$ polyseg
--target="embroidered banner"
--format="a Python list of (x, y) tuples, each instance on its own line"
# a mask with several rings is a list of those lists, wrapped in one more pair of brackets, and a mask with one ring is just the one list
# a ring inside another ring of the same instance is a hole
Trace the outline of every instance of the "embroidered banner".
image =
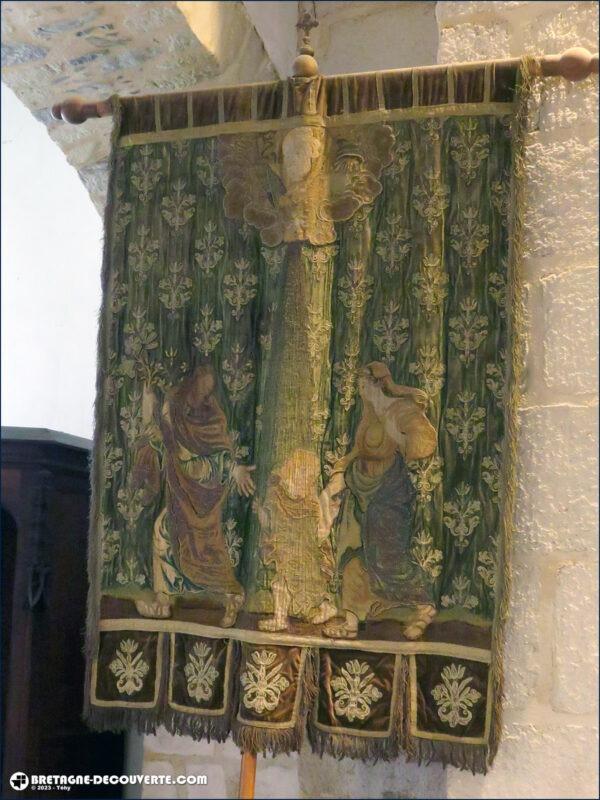
[(526, 94), (520, 70), (474, 66), (283, 82), (187, 94), (114, 100), (115, 128), (106, 227), (90, 554), (87, 716), (96, 728), (135, 725), (144, 732), (162, 723), (173, 732), (224, 739), (230, 732), (244, 750), (280, 752), (299, 748), (306, 729), (316, 751), (367, 758), (406, 754), (485, 772), (497, 748), (501, 687), (501, 627), (506, 611), (507, 556), (512, 510), (519, 337), (519, 152)]

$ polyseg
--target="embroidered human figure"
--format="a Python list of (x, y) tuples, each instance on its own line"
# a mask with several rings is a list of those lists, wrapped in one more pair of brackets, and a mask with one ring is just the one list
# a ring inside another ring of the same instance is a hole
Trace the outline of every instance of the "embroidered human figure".
[(428, 398), (421, 390), (395, 384), (386, 364), (372, 361), (363, 371), (359, 381), (359, 391), (364, 407), (352, 450), (335, 464), (329, 481), (322, 493), (320, 502), (324, 519), (323, 535), (335, 529), (337, 572), (341, 580), (340, 612), (344, 617), (343, 622), (331, 621), (322, 629), (325, 636), (337, 638), (355, 638), (359, 621), (382, 616), (392, 608), (411, 607), (414, 613), (402, 632), (409, 639), (418, 639), (437, 612), (430, 593), (410, 555), (415, 495), (406, 462), (426, 458), (434, 452), (437, 444), (437, 433), (423, 412)]
[(275, 576), (271, 584), (273, 615), (258, 622), (258, 628), (267, 631), (285, 630), (288, 625), (288, 617), (292, 616), (320, 624), (333, 617), (337, 612), (327, 589), (327, 574), (318, 540), (318, 531), (321, 520), (318, 496), (318, 482), (320, 474), (320, 462), (317, 455), (307, 450), (296, 449), (288, 459), (271, 473), (264, 502), (254, 504), (264, 536), (262, 559), (265, 564), (274, 564)]

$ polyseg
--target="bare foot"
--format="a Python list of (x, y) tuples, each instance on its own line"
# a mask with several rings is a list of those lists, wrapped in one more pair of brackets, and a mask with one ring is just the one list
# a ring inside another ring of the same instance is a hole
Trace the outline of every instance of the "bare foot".
[(406, 638), (410, 640), (415, 640), (420, 638), (437, 613), (436, 608), (432, 605), (418, 605), (417, 610), (416, 617), (411, 620), (408, 625), (404, 628), (403, 633)]
[(160, 592), (155, 594), (154, 600), (150, 601), (135, 601), (136, 610), (143, 617), (160, 619), (169, 618), (171, 615), (171, 604), (168, 596), (164, 593)]
[(220, 625), (225, 628), (232, 627), (235, 623), (239, 611), (243, 606), (245, 598), (244, 594), (227, 594), (226, 599), (225, 612), (221, 620)]
[(346, 612), (346, 619), (342, 622), (328, 622), (323, 629), (323, 635), (329, 638), (344, 639), (353, 639), (357, 637), (358, 627), (358, 618), (352, 612)]
[(338, 609), (329, 601), (325, 600), (320, 605), (316, 611), (309, 617), (309, 621), (314, 624), (322, 624), (332, 619), (338, 615)]

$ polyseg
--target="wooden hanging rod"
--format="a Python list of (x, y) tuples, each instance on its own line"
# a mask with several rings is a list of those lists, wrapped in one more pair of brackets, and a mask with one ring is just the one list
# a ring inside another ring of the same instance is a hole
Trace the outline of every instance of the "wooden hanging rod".
[[(592, 74), (599, 74), (598, 53), (592, 55), (586, 48), (576, 47), (567, 50), (559, 55), (550, 55), (539, 57), (534, 60), (536, 73), (544, 77), (559, 76), (571, 81), (580, 81)], [(51, 112), (54, 119), (74, 124), (80, 124), (91, 118), (106, 117), (112, 115), (112, 107), (109, 99), (89, 103), (78, 97), (71, 97), (53, 106)], [(390, 71), (390, 73), (397, 74), (422, 69), (432, 70), (437, 68), (441, 71), (451, 66), (455, 68), (468, 67), (480, 67), (490, 64), (501, 66), (518, 66), (520, 62), (519, 58), (494, 61), (468, 62), (449, 65), (436, 65), (432, 67), (419, 67)], [(311, 77), (313, 73), (312, 67), (305, 72), (298, 68), (295, 61), (295, 77)], [(330, 78), (346, 77), (346, 75), (324, 76)], [(229, 87), (214, 87), (222, 90)]]

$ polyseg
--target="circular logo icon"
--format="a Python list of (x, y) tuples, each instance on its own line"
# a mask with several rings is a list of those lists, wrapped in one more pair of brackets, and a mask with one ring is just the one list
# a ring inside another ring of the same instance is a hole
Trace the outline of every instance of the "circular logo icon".
[(21, 772), (17, 772), (10, 776), (9, 782), (11, 786), (14, 790), (19, 791), (23, 790), (27, 788), (29, 784), (29, 778), (25, 773)]

